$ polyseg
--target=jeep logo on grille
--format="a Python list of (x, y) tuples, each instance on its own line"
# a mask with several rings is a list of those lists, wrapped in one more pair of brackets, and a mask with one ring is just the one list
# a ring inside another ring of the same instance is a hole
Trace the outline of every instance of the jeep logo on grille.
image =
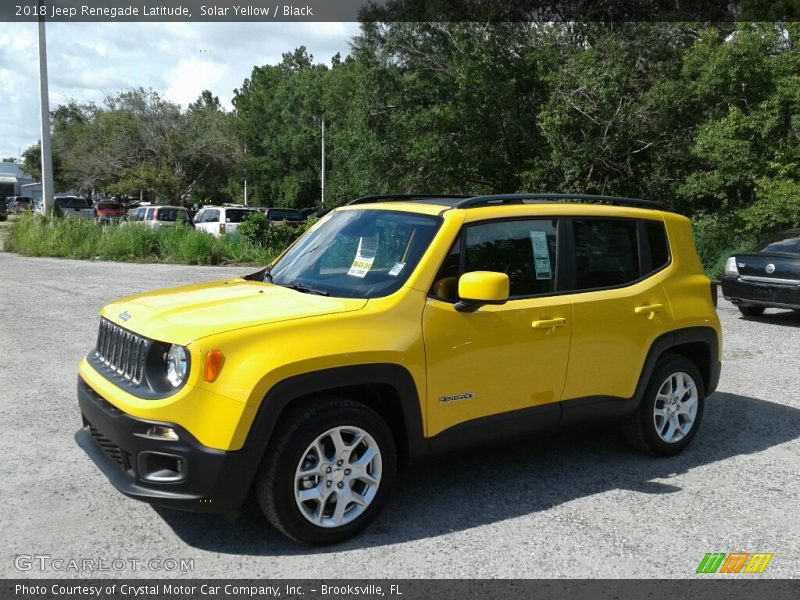
[(125, 311), (119, 315), (119, 317), (123, 322), (127, 322), (131, 317), (131, 315), (126, 311)]

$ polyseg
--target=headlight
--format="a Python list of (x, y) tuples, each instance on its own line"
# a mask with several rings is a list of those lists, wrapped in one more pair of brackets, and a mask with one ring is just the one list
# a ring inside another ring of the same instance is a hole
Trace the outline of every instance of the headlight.
[(732, 277), (738, 277), (739, 275), (738, 269), (736, 261), (736, 257), (731, 256), (727, 259), (725, 267), (725, 275)]
[(188, 357), (185, 347), (172, 344), (168, 350), (166, 364), (167, 378), (170, 384), (175, 388), (179, 387), (184, 381), (187, 375)]

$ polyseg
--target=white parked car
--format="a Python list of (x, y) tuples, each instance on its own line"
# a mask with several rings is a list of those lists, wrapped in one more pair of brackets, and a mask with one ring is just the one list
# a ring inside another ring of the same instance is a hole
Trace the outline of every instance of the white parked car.
[(181, 224), (191, 226), (192, 222), (187, 209), (183, 207), (158, 205), (151, 205), (147, 206), (141, 206), (129, 211), (127, 216), (123, 218), (122, 224), (141, 224), (156, 228)]
[(236, 232), (240, 223), (250, 215), (262, 212), (257, 209), (238, 206), (234, 207), (230, 206), (205, 206), (199, 210), (194, 219), (195, 228), (199, 231), (205, 232), (219, 238), (222, 234), (230, 234)]
[(68, 218), (87, 219), (94, 219), (95, 213), (90, 201), (85, 198), (76, 196), (64, 196), (54, 198), (54, 205), (63, 216)]

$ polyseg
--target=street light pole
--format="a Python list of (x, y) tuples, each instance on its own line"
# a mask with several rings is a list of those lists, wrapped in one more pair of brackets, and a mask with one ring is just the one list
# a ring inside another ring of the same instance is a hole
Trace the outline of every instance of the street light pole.
[(246, 157), (247, 149), (245, 143), (244, 147), (245, 161), (245, 166), (244, 189), (244, 206), (248, 206), (248, 199), (247, 176), (247, 168)]
[(321, 121), (321, 206), (324, 207), (325, 201), (326, 164), (325, 141), (325, 120), (323, 114)]
[(42, 195), (44, 209), (46, 213), (53, 207), (54, 199), (53, 173), (50, 128), (49, 96), (48, 81), (45, 26), (43, 14), (45, 10), (42, 4), (42, 0), (38, 0), (39, 14), (38, 25), (39, 75), (40, 101), (41, 139), (40, 147), (41, 151)]

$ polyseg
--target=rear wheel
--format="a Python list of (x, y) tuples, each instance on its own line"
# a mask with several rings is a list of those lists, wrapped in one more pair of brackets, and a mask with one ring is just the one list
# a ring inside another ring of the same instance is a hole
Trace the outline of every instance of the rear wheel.
[(626, 437), (636, 446), (651, 453), (664, 456), (674, 455), (681, 451), (691, 442), (699, 427), (703, 412), (705, 391), (702, 378), (695, 364), (684, 356), (676, 355), (668, 355), (658, 362), (636, 413), (631, 416), (626, 428)]
[(744, 305), (739, 305), (738, 308), (739, 310), (744, 316), (753, 317), (759, 316), (763, 314), (766, 308), (762, 306)]
[(341, 542), (359, 533), (378, 515), (388, 496), (396, 469), (396, 452), (392, 433), (379, 415), (364, 405), (342, 398), (331, 397), (292, 414), (285, 422), (284, 431), (268, 451), (257, 478), (256, 491), (261, 507), (270, 522), (284, 534), (301, 543), (320, 545)]

